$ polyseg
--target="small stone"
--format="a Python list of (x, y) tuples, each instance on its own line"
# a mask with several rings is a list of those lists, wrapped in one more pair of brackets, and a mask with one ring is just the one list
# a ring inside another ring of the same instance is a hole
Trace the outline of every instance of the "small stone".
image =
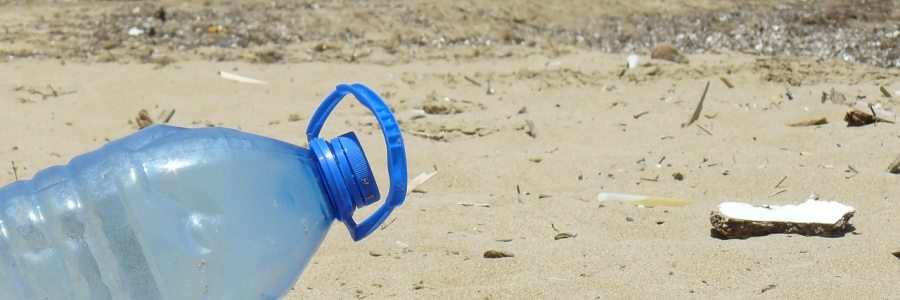
[(678, 172), (672, 174), (673, 178), (678, 181), (682, 181), (684, 179), (684, 175), (682, 173)]
[(657, 45), (653, 48), (651, 55), (651, 59), (659, 59), (684, 64), (688, 64), (688, 59), (677, 50), (674, 45), (668, 42), (664, 42)]
[(289, 122), (293, 122), (300, 121), (301, 119), (298, 114), (291, 114), (288, 116), (288, 120)]
[(514, 257), (514, 254), (506, 251), (494, 250), (489, 250), (485, 252), (484, 251), (483, 257), (486, 258), (490, 259), (501, 258)]
[(626, 217), (625, 220), (628, 222), (633, 222), (634, 220), (634, 219), (630, 217)]

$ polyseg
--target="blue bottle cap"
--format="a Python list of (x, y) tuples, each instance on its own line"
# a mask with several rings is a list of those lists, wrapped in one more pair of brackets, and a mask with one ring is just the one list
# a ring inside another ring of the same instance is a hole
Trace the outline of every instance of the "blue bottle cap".
[[(361, 84), (341, 84), (323, 102), (313, 115), (307, 130), (309, 146), (318, 161), (325, 188), (336, 212), (336, 218), (347, 226), (354, 241), (358, 241), (372, 233), (387, 217), (394, 209), (402, 204), (405, 198), (407, 189), (407, 173), (405, 149), (398, 124), (389, 108), (375, 92)], [(357, 208), (372, 204), (381, 197), (365, 155), (355, 135), (351, 132), (333, 139), (330, 143), (318, 137), (329, 114), (346, 94), (353, 94), (357, 100), (373, 113), (382, 129), (387, 147), (388, 170), (390, 177), (389, 193), (384, 204), (362, 222), (356, 223), (352, 214)]]

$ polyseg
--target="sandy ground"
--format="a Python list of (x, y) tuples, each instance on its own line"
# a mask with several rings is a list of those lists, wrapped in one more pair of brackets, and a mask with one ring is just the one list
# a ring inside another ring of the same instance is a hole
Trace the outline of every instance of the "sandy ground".
[[(561, 298), (900, 298), (900, 260), (890, 252), (900, 251), (900, 177), (885, 170), (900, 153), (900, 125), (886, 123), (848, 128), (842, 116), (856, 100), (879, 103), (896, 112), (900, 107), (900, 70), (827, 59), (759, 56), (717, 48), (690, 55), (686, 65), (650, 59), (643, 49), (641, 66), (622, 73), (626, 56), (566, 45), (534, 49), (508, 45), (495, 53), (510, 51), (517, 54), (453, 57), (454, 49), (422, 50), (427, 53), (451, 53), (366, 61), (329, 59), (261, 64), (243, 59), (208, 61), (200, 51), (165, 63), (132, 61), (100, 63), (75, 57), (7, 58), (0, 66), (0, 135), (0, 183), (31, 177), (36, 171), (138, 130), (132, 120), (142, 108), (154, 116), (164, 109), (177, 110), (170, 123), (183, 126), (222, 125), (305, 145), (303, 134), (311, 112), (338, 82), (363, 82), (382, 94), (395, 111), (405, 133), (411, 175), (437, 170), (437, 175), (408, 197), (383, 228), (362, 242), (352, 243), (343, 225), (337, 223), (287, 299), (332, 298)], [(709, 213), (719, 202), (736, 200), (759, 204), (794, 204), (812, 193), (856, 207), (855, 231), (836, 238), (775, 235), (739, 240), (721, 240), (710, 235)], [(372, 118), (358, 105), (344, 104), (332, 117), (325, 136), (352, 130), (360, 133), (377, 173), (384, 174), (383, 143)], [(681, 208), (641, 208), (618, 204), (599, 205), (596, 196), (599, 191), (697, 199), (699, 203)], [(242, 84), (217, 77), (220, 69), (267, 81), (267, 85)], [(707, 81), (711, 86), (699, 121), (681, 128), (691, 115)], [(827, 117), (828, 125), (790, 128), (787, 124), (817, 117)], [(9, 17), (15, 10), (30, 11), (34, 6), (14, 3), (0, 6)], [(846, 102), (822, 101), (822, 94), (833, 90), (846, 96)], [(508, 251), (516, 256), (497, 259), (482, 258), (487, 250)], [(555, 240), (558, 231), (578, 234), (573, 238)], [(459, 203), (486, 203), (491, 207), (464, 206)], [(729, 89), (719, 78), (724, 77), (735, 86)], [(885, 97), (878, 88), (885, 87), (893, 96)]]

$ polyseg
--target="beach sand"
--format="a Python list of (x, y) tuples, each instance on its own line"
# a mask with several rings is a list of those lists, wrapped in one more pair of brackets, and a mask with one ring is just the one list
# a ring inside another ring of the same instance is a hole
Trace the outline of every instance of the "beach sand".
[[(62, 51), (55, 57), (4, 58), (0, 65), (0, 184), (31, 177), (35, 172), (138, 130), (134, 119), (142, 108), (154, 117), (166, 108), (177, 110), (169, 123), (185, 127), (225, 126), (305, 145), (304, 132), (312, 112), (337, 83), (362, 82), (379, 92), (394, 110), (404, 132), (410, 177), (435, 170), (438, 174), (410, 194), (380, 230), (361, 242), (352, 242), (344, 225), (337, 223), (286, 299), (406, 298), (491, 299), (576, 298), (900, 298), (900, 260), (890, 253), (900, 250), (900, 176), (886, 170), (900, 153), (900, 125), (885, 123), (849, 128), (842, 117), (857, 100), (880, 104), (896, 113), (900, 107), (900, 71), (895, 67), (882, 67), (827, 58), (759, 55), (719, 48), (687, 53), (688, 65), (649, 59), (650, 48), (634, 49), (641, 58), (640, 66), (625, 71), (626, 53), (613, 54), (575, 45), (544, 47), (497, 45), (472, 56), (475, 47), (438, 47), (394, 55), (378, 49), (358, 61), (348, 58), (353, 46), (341, 46), (335, 53), (297, 50), (318, 45), (311, 39), (279, 49), (290, 55), (281, 62), (270, 64), (255, 62), (257, 48), (240, 50), (218, 62), (203, 53), (231, 53), (221, 49), (165, 52), (171, 60), (140, 61), (125, 49), (110, 63)], [(783, 234), (725, 241), (712, 236), (709, 215), (719, 202), (739, 201), (757, 204), (798, 204), (812, 194), (855, 207), (854, 231), (835, 239)], [(386, 184), (384, 143), (374, 120), (360, 105), (347, 101), (332, 115), (323, 136), (334, 136), (350, 130), (358, 132), (381, 184)], [(698, 203), (683, 207), (638, 207), (617, 203), (600, 204), (595, 197), (600, 191), (694, 199)], [(28, 17), (63, 8), (9, 2), (0, 6), (2, 17), (30, 22)], [(264, 85), (240, 83), (218, 77), (222, 70), (268, 82)], [(709, 89), (699, 119), (685, 128), (707, 84)], [(787, 124), (825, 116), (828, 124), (794, 128)], [(566, 25), (563, 11), (543, 14), (539, 19)], [(482, 256), (488, 250), (506, 251), (514, 257), (489, 259)], [(842, 102), (822, 98), (832, 90), (846, 97)], [(135, 6), (127, 3), (102, 3), (104, 9)], [(573, 238), (553, 239), (560, 232), (572, 233)], [(31, 44), (6, 43), (5, 50)], [(306, 62), (308, 52), (318, 58)], [(882, 95), (881, 86), (894, 95)]]

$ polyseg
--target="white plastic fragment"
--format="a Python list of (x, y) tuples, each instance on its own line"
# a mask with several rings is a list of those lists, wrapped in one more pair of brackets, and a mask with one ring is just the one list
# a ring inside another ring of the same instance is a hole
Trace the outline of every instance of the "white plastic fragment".
[(406, 193), (410, 193), (417, 190), (418, 187), (423, 184), (429, 180), (435, 175), (437, 174), (437, 170), (436, 171), (428, 173), (429, 172), (424, 172), (420, 174), (413, 179), (412, 179), (408, 185), (408, 192)]
[(627, 58), (628, 68), (631, 69), (635, 68), (638, 66), (640, 61), (640, 57), (638, 55), (634, 54), (630, 54)]
[(854, 108), (861, 111), (868, 113), (872, 113), (874, 111), (876, 117), (883, 118), (881, 119), (896, 121), (896, 116), (891, 112), (887, 110), (879, 103), (872, 105), (864, 101), (859, 101), (855, 102)]
[(690, 199), (669, 198), (638, 195), (614, 193), (599, 193), (597, 198), (601, 203), (608, 202), (620, 202), (638, 206), (661, 206), (680, 207), (695, 203), (697, 201)]
[(268, 84), (264, 81), (263, 81), (243, 76), (223, 71), (219, 71), (218, 74), (222, 78), (231, 80), (244, 83), (257, 84), (261, 84), (263, 85)]
[(137, 27), (131, 27), (128, 31), (128, 35), (131, 36), (138, 36), (143, 34), (144, 32), (145, 31)]

